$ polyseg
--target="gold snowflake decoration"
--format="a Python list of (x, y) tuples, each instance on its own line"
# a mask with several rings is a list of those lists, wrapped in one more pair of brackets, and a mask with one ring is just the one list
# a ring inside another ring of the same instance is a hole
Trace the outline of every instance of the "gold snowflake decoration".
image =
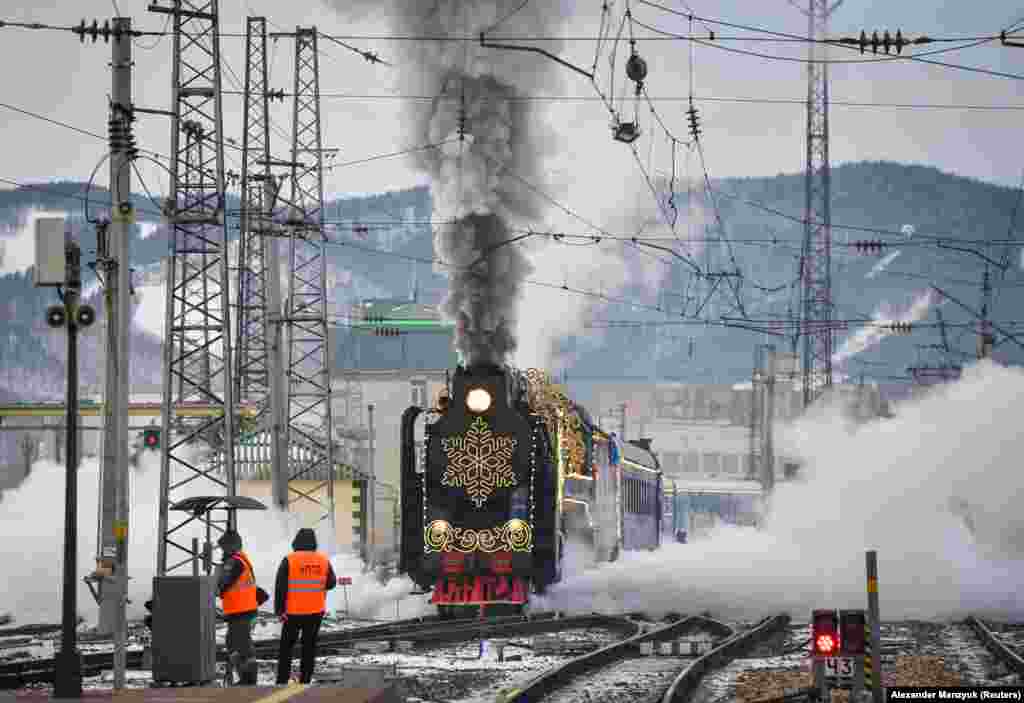
[(470, 426), (465, 435), (442, 438), (442, 448), (447, 453), (448, 463), (441, 480), (443, 486), (462, 487), (477, 508), (481, 508), (495, 489), (516, 486), (517, 481), (511, 462), (517, 442), (515, 438), (493, 434), (483, 417), (478, 417)]

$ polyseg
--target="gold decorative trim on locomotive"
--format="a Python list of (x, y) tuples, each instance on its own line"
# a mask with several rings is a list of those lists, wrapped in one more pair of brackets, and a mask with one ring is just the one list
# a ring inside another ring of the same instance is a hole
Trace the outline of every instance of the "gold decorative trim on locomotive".
[(442, 448), (449, 459), (441, 479), (442, 486), (461, 487), (477, 508), (481, 508), (496, 488), (512, 487), (519, 484), (512, 465), (512, 460), (518, 440), (510, 436), (494, 434), (485, 420), (478, 416), (464, 434), (441, 439)]
[(502, 551), (519, 552), (528, 552), (532, 550), (532, 529), (526, 521), (516, 518), (499, 527), (478, 530), (456, 527), (443, 520), (434, 520), (424, 530), (424, 552), (428, 554), (434, 552), (448, 552), (455, 551), (466, 553), (477, 551), (491, 553)]
[[(533, 411), (542, 417), (552, 438), (561, 437), (561, 453), (567, 474), (584, 474), (586, 452), (584, 443), (582, 423), (571, 402), (559, 386), (551, 381), (549, 375), (543, 370), (533, 368), (526, 370), (528, 403)], [(563, 430), (559, 434), (560, 424)]]

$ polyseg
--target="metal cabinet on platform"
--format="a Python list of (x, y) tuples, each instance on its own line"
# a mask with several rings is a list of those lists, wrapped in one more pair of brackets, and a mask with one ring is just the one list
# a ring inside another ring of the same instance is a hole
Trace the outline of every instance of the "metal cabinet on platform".
[(159, 576), (153, 578), (152, 677), (155, 683), (206, 683), (216, 679), (216, 614), (215, 607), (216, 581), (213, 575), (194, 576)]

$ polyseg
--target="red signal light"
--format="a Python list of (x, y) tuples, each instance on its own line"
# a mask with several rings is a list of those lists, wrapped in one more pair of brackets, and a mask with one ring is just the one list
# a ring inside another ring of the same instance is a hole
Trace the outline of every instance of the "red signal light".
[(814, 610), (812, 618), (812, 655), (816, 657), (827, 657), (836, 656), (840, 647), (840, 641), (837, 616), (835, 610)]
[(143, 434), (143, 445), (148, 449), (157, 449), (160, 445), (160, 431), (156, 429), (146, 429)]
[(827, 634), (823, 634), (818, 636), (815, 641), (815, 648), (817, 653), (824, 655), (831, 655), (837, 648), (832, 636)]

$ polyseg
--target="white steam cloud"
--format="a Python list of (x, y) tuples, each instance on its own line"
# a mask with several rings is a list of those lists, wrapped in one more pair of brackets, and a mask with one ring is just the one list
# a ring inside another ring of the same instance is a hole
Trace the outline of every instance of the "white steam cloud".
[(886, 337), (893, 334), (892, 330), (885, 327), (894, 323), (911, 323), (919, 321), (925, 318), (934, 302), (933, 292), (929, 290), (914, 300), (908, 308), (901, 312), (894, 312), (890, 307), (883, 304), (873, 315), (873, 324), (862, 328), (845, 340), (839, 350), (833, 353), (832, 364), (840, 365), (850, 358), (877, 345)]
[[(600, 328), (583, 328), (604, 310), (615, 305), (610, 299), (636, 300), (640, 304), (653, 305), (671, 270), (684, 264), (665, 251), (601, 237), (600, 232), (592, 232), (599, 242), (570, 238), (531, 249), (530, 258), (535, 271), (530, 280), (569, 287), (570, 291), (548, 285), (525, 285), (521, 307), (527, 312), (519, 321), (519, 342), (515, 362), (521, 368), (535, 367), (557, 372), (571, 365), (578, 350), (570, 350), (558, 356), (558, 341), (574, 334), (585, 336), (590, 344), (599, 344)], [(674, 234), (643, 180), (630, 179), (624, 182), (616, 198), (591, 202), (587, 212), (602, 222), (604, 231), (619, 237), (657, 238), (658, 246), (670, 247)], [(674, 249), (681, 255), (696, 258), (702, 249), (701, 241), (676, 243)], [(686, 229), (680, 216), (676, 233), (682, 236)], [(704, 214), (698, 210), (689, 215), (698, 222)], [(576, 222), (569, 231), (584, 229)]]
[[(16, 490), (4, 492), (0, 504), (0, 557), (7, 566), (0, 577), (0, 612), (13, 613), (18, 623), (58, 623), (61, 617), (65, 468), (48, 461), (37, 462), (27, 480)], [(129, 618), (141, 618), (144, 614), (143, 603), (150, 598), (156, 563), (159, 472), (159, 453), (142, 453), (140, 469), (132, 472), (132, 509), (128, 554), (130, 593)], [(348, 591), (350, 613), (365, 617), (394, 617), (397, 600), (401, 617), (413, 617), (427, 611), (423, 596), (408, 596), (414, 585), (405, 578), (394, 579), (384, 586), (362, 571), (361, 563), (356, 555), (340, 554), (332, 559), (337, 575), (353, 577)], [(245, 549), (253, 561), (258, 584), (273, 595), (276, 570), (281, 559), (289, 553), (297, 526), (294, 516), (270, 509), (238, 513), (238, 525)], [(90, 623), (95, 624), (99, 610), (82, 579), (95, 567), (98, 504), (99, 466), (95, 457), (82, 461), (78, 474), (78, 612)], [(329, 594), (328, 609), (343, 610), (346, 602), (340, 586)], [(325, 547), (328, 535), (318, 532), (318, 542)], [(272, 600), (263, 609), (272, 609)]]
[(883, 618), (947, 619), (974, 613), (1009, 619), (1024, 617), (1024, 516), (1017, 505), (1024, 483), (1017, 458), (1024, 449), (1024, 439), (1015, 420), (1024, 409), (1024, 372), (985, 363), (967, 369), (962, 379), (913, 404), (901, 406), (895, 418), (854, 427), (840, 420), (841, 409), (829, 407), (800, 421), (780, 437), (779, 449), (803, 459), (807, 479), (778, 485), (763, 530), (720, 527), (706, 539), (686, 545), (670, 545), (654, 553), (632, 553), (616, 563), (574, 577), (554, 588), (544, 604), (575, 610), (711, 611), (724, 617), (753, 618), (785, 611), (804, 619), (814, 607), (866, 608), (864, 550), (878, 549), (881, 614)]

